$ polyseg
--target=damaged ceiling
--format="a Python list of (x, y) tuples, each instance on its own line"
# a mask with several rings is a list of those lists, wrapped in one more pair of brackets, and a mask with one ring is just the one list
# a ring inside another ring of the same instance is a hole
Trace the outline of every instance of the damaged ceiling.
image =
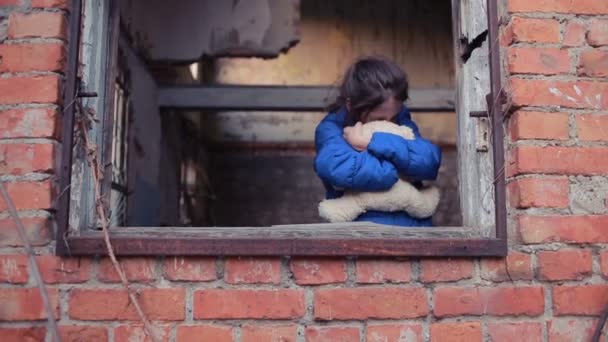
[(249, 0), (245, 1), (235, 0), (230, 1), (220, 0), (182, 0), (178, 1), (150, 0), (129, 0), (119, 2), (122, 22), (128, 33), (129, 37), (139, 51), (147, 58), (154, 61), (193, 62), (198, 60), (203, 56), (212, 56), (275, 57), (299, 42), (300, 0)]

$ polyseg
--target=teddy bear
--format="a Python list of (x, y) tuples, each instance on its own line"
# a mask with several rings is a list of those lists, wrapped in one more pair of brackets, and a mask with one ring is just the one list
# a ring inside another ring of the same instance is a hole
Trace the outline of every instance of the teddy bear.
[[(396, 211), (404, 211), (414, 218), (426, 218), (432, 216), (437, 208), (440, 196), (437, 186), (429, 186), (419, 189), (412, 185), (405, 178), (400, 178), (389, 190), (377, 192), (362, 192), (346, 191), (341, 198), (323, 200), (319, 205), (319, 215), (330, 222), (348, 222), (353, 221), (368, 210), (374, 210), (391, 212)], [(384, 132), (398, 135), (408, 140), (413, 140), (415, 136), (411, 128), (386, 121), (373, 121), (363, 125), (363, 130), (371, 136), (375, 132)]]

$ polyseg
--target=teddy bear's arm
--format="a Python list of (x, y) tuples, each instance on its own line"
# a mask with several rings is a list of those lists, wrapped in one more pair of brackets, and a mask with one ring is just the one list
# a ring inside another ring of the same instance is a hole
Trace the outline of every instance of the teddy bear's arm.
[(400, 136), (408, 140), (414, 140), (415, 136), (413, 129), (409, 127), (405, 126), (401, 126), (389, 121), (372, 121), (363, 125), (362, 129), (368, 134), (371, 135), (378, 132), (389, 133)]

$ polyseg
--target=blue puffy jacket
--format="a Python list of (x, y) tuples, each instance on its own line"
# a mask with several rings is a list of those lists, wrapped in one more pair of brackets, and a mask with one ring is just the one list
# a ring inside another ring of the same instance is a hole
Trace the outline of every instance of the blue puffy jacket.
[[(416, 140), (408, 140), (393, 134), (378, 132), (374, 133), (366, 151), (360, 152), (356, 151), (343, 137), (343, 129), (346, 124), (347, 112), (345, 108), (329, 114), (323, 119), (316, 129), (315, 136), (315, 143), (317, 154), (314, 167), (316, 172), (321, 179), (327, 191), (326, 197), (330, 199), (342, 196), (344, 189), (359, 191), (380, 191), (390, 189), (401, 175), (414, 182), (436, 179), (441, 160), (441, 150), (434, 144), (420, 136), (419, 129), (412, 120), (408, 109), (404, 106), (396, 119), (396, 123), (412, 128), (416, 136)], [(431, 218), (421, 219), (414, 218), (403, 212), (391, 212), (369, 211), (357, 218), (356, 221), (369, 221), (381, 224), (404, 226), (432, 226)]]

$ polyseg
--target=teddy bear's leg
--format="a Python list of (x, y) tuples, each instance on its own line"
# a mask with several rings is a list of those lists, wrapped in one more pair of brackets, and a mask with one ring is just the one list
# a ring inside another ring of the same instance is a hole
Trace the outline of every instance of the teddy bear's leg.
[(439, 199), (439, 190), (435, 187), (430, 187), (420, 190), (415, 187), (411, 184), (400, 179), (390, 190), (383, 192), (378, 192), (360, 193), (359, 204), (366, 210), (397, 211), (404, 211), (413, 217), (418, 218), (426, 218), (432, 216), (436, 210)]
[(369, 210), (375, 210), (392, 212), (397, 211), (403, 211), (411, 205), (414, 198), (418, 197), (418, 191), (414, 186), (407, 182), (399, 179), (389, 190), (381, 192), (366, 192), (359, 194), (359, 201), (364, 209)]
[(357, 194), (345, 194), (344, 196), (335, 199), (323, 200), (319, 205), (319, 215), (330, 222), (349, 222), (354, 221), (357, 217), (365, 212), (365, 209), (357, 202)]
[(419, 218), (427, 218), (432, 216), (436, 211), (440, 198), (440, 193), (438, 188), (434, 186), (429, 187), (418, 190), (419, 194), (412, 199), (406, 209), (406, 210), (412, 217)]

